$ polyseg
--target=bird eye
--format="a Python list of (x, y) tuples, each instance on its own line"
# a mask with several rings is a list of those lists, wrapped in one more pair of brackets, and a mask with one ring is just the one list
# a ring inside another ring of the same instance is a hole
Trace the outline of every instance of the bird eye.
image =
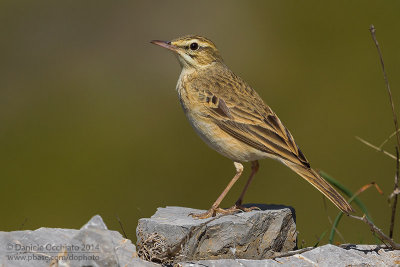
[(199, 47), (198, 43), (194, 42), (190, 44), (190, 49), (193, 50), (197, 50)]

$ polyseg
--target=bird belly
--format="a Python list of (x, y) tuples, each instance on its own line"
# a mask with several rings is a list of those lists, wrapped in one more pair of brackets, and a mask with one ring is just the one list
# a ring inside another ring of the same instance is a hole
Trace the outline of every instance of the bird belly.
[(233, 160), (237, 162), (246, 162), (271, 157), (271, 155), (262, 151), (256, 149), (246, 144), (235, 138), (223, 131), (214, 123), (208, 119), (208, 120), (196, 114), (186, 113), (187, 116), (192, 126), (204, 142), (212, 148), (224, 156)]

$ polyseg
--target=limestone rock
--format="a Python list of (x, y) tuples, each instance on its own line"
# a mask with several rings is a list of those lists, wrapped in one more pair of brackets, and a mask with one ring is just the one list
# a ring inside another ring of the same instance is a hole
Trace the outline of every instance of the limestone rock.
[(374, 245), (348, 245), (340, 247), (328, 244), (303, 253), (299, 252), (300, 253), (291, 256), (272, 259), (257, 260), (235, 259), (207, 260), (192, 262), (183, 262), (179, 263), (179, 266), (184, 267), (202, 267), (206, 266), (219, 267), (229, 266), (234, 267), (281, 267), (288, 266), (311, 267), (320, 266), (318, 267), (353, 266), (400, 266), (400, 250), (394, 250), (384, 249)]
[[(319, 247), (287, 252), (273, 252), (271, 248), (281, 248), (281, 251), (289, 250), (295, 244), (294, 213), (280, 206), (261, 207), (267, 211), (256, 211), (202, 220), (195, 220), (187, 216), (189, 212), (201, 212), (197, 210), (173, 207), (161, 208), (151, 219), (141, 219), (138, 229), (139, 243), (138, 253), (149, 256), (164, 263), (178, 263), (178, 266), (194, 267), (215, 266), (251, 267), (274, 266), (400, 266), (400, 250), (395, 251), (374, 245), (344, 245), (340, 246), (326, 245)], [(79, 230), (52, 228), (41, 228), (34, 231), (28, 231), (0, 232), (0, 266), (27, 266), (31, 267), (46, 266), (58, 267), (93, 266), (156, 267), (162, 265), (138, 259), (135, 247), (130, 240), (123, 238), (118, 232), (108, 230), (100, 216), (96, 215)], [(246, 249), (258, 256), (263, 255), (264, 259), (246, 259)], [(272, 227), (277, 224), (276, 220), (281, 222), (282, 227)], [(294, 232), (292, 243), (289, 233)], [(262, 231), (271, 234), (266, 236)], [(145, 232), (146, 228), (153, 231)], [(290, 214), (285, 217), (286, 211)], [(201, 260), (195, 260), (194, 256)]]
[(160, 263), (175, 263), (179, 261), (211, 259), (233, 259), (237, 258), (248, 259), (264, 259), (272, 256), (277, 252), (283, 252), (293, 250), (296, 246), (297, 235), (296, 230), (294, 210), (286, 206), (270, 205), (258, 205), (261, 210), (219, 216), (207, 219), (195, 219), (188, 215), (192, 213), (199, 213), (204, 211), (187, 208), (175, 207), (158, 208), (157, 212), (150, 218), (140, 219), (137, 229), (138, 253), (142, 259)]
[(79, 230), (70, 229), (48, 228), (41, 228), (34, 231), (27, 230), (25, 231), (0, 232), (0, 266), (75, 266), (158, 266), (152, 263), (140, 260), (137, 256), (135, 247), (130, 240), (123, 238), (120, 233), (108, 230), (101, 217), (96, 215), (86, 224)]

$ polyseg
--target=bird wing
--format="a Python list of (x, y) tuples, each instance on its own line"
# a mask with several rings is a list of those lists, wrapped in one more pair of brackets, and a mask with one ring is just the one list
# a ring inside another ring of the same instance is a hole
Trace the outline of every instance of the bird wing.
[(261, 99), (254, 91), (246, 96), (237, 95), (229, 97), (220, 92), (213, 92), (209, 90), (199, 90), (199, 100), (203, 102), (207, 109), (207, 115), (220, 129), (246, 144), (261, 151), (268, 153), (293, 163), (304, 165), (309, 167), (309, 163), (295, 142), (291, 134), (276, 115)]

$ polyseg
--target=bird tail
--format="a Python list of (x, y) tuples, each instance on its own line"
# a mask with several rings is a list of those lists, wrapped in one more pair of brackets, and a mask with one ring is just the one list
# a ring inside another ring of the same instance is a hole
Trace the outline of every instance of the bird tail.
[(325, 180), (315, 171), (309, 167), (289, 162), (285, 162), (286, 165), (310, 183), (322, 193), (334, 204), (343, 212), (347, 214), (354, 211), (351, 205)]

